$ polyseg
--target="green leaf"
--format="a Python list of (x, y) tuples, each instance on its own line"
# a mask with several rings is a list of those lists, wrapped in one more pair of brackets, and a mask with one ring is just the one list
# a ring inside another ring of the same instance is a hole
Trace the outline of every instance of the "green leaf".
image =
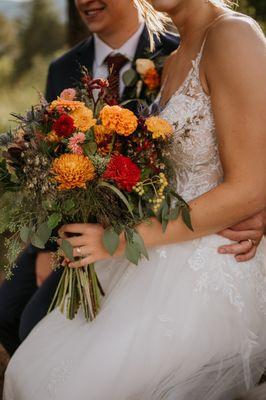
[(45, 222), (38, 226), (37, 231), (36, 233), (40, 240), (45, 244), (49, 239), (51, 235), (52, 231), (53, 230), (49, 227), (47, 222)]
[(190, 230), (194, 231), (191, 220), (190, 212), (188, 207), (183, 207), (182, 210), (182, 216), (183, 220), (186, 225)]
[(73, 248), (70, 242), (64, 239), (63, 239), (61, 244), (60, 247), (63, 251), (68, 259), (72, 261), (74, 261), (73, 250)]
[(26, 243), (29, 241), (31, 231), (32, 230), (28, 227), (25, 226), (21, 228), (20, 233), (20, 237), (23, 242)]
[(140, 251), (138, 245), (135, 244), (137, 243), (131, 242), (127, 242), (126, 245), (125, 254), (128, 260), (133, 263), (133, 264), (138, 265), (138, 262), (140, 258)]
[(94, 155), (96, 153), (98, 146), (97, 148), (97, 143), (93, 142), (92, 142), (85, 144), (83, 147), (83, 149), (86, 155), (89, 156)]
[(174, 220), (178, 219), (178, 218), (180, 214), (180, 208), (181, 207), (177, 206), (175, 208), (171, 210), (169, 214), (169, 218), (170, 220)]
[(141, 254), (148, 260), (149, 260), (149, 256), (147, 250), (145, 246), (145, 244), (141, 236), (138, 232), (134, 231), (133, 236), (133, 242), (137, 244), (138, 247)]
[(106, 187), (114, 191), (117, 195), (123, 202), (126, 206), (128, 210), (134, 219), (133, 211), (132, 213), (132, 208), (129, 203), (127, 199), (123, 193), (118, 189), (114, 186), (106, 182), (101, 182), (99, 185), (99, 186)]
[(50, 229), (52, 230), (57, 227), (60, 222), (62, 219), (62, 215), (58, 213), (53, 213), (53, 214), (49, 216), (47, 224)]
[(113, 227), (111, 227), (106, 229), (105, 230), (103, 236), (103, 242), (105, 249), (110, 253), (108, 254), (113, 255), (117, 249), (119, 245), (119, 236), (115, 231)]
[(139, 215), (141, 219), (142, 219), (144, 215), (143, 213), (142, 200), (140, 196), (138, 205)]
[(123, 74), (122, 78), (125, 85), (125, 86), (130, 87), (134, 86), (136, 83), (138, 79), (138, 75), (136, 71), (132, 68), (128, 70)]
[(165, 232), (169, 221), (169, 207), (166, 201), (164, 201), (162, 205), (161, 212), (161, 218), (162, 228), (163, 232)]
[(43, 242), (39, 236), (35, 233), (34, 232), (31, 236), (31, 244), (36, 247), (42, 249), (46, 248), (45, 247), (45, 242)]
[(69, 199), (65, 201), (62, 206), (63, 210), (63, 211), (68, 212), (72, 210), (75, 206), (75, 204), (73, 200), (74, 199)]

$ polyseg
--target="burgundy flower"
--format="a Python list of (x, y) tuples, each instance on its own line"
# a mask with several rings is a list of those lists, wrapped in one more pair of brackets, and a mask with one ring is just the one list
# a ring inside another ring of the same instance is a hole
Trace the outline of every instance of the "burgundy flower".
[(104, 174), (103, 175), (103, 179), (110, 180), (116, 183), (119, 188), (128, 192), (131, 192), (133, 187), (138, 183), (141, 177), (141, 171), (139, 167), (129, 158), (121, 155), (114, 155), (111, 159), (108, 165)]
[(58, 136), (66, 138), (72, 135), (72, 134), (75, 130), (74, 121), (70, 116), (66, 114), (62, 114), (53, 124), (52, 128), (56, 133)]

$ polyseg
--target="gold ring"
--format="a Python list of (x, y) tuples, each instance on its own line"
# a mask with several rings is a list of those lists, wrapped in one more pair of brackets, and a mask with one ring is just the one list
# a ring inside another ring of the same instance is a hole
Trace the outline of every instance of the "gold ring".
[(255, 240), (250, 239), (246, 240), (253, 245), (251, 246), (254, 246), (254, 248), (257, 244)]

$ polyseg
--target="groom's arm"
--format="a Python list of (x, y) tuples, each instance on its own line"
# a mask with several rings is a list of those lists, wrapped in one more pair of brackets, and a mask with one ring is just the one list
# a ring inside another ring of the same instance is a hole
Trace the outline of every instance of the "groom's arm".
[(247, 261), (251, 259), (256, 255), (257, 247), (262, 239), (263, 236), (266, 232), (266, 208), (263, 212), (259, 213), (252, 217), (234, 226), (219, 233), (222, 236), (235, 242), (234, 244), (221, 246), (218, 250), (220, 254), (230, 254), (234, 255), (237, 261), (242, 262)]

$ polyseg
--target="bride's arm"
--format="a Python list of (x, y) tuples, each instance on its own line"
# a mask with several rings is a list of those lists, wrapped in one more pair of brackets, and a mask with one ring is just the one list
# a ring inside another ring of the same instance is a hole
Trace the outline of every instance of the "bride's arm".
[(219, 143), (219, 150), (224, 172), (224, 182), (216, 188), (198, 198), (190, 203), (194, 233), (187, 229), (181, 219), (169, 223), (166, 233), (162, 235), (160, 224), (154, 220), (152, 225), (142, 225), (138, 227), (148, 246), (173, 243), (188, 240), (217, 232), (242, 220), (264, 209), (266, 202), (266, 46), (264, 37), (254, 24), (246, 19), (240, 20), (234, 17), (217, 25), (209, 34), (203, 57), (202, 70), (202, 80), (210, 94)]
[[(152, 219), (152, 224), (139, 224), (138, 229), (144, 240), (147, 247), (182, 242), (218, 232), (264, 209), (266, 204), (266, 48), (264, 37), (250, 23), (243, 21), (237, 22), (234, 17), (232, 21), (227, 21), (215, 26), (214, 31), (209, 33), (202, 64), (202, 81), (210, 92), (213, 110), (219, 143), (219, 149), (224, 172), (224, 182), (214, 189), (196, 199), (190, 203), (194, 233), (185, 226), (181, 218), (169, 222), (166, 232), (162, 233), (162, 226), (156, 219)], [(67, 238), (74, 247), (74, 256), (81, 256), (79, 246), (82, 246), (82, 260), (69, 264), (73, 267), (77, 267), (110, 257), (102, 243), (103, 228), (96, 224), (75, 224), (66, 226), (61, 229), (61, 237), (66, 237), (66, 232), (80, 233), (80, 236)], [(124, 240), (121, 236), (121, 242), (118, 250), (115, 255), (121, 255), (124, 250)]]

